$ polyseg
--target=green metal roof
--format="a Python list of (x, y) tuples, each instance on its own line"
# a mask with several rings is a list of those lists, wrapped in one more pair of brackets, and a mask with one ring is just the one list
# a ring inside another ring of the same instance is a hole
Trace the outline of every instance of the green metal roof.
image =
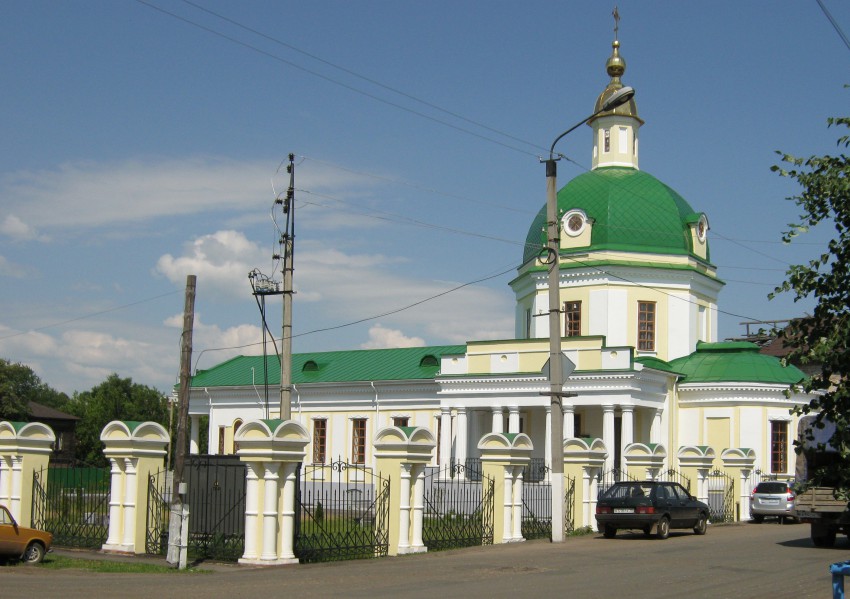
[(746, 382), (790, 385), (801, 382), (805, 377), (804, 373), (792, 365), (783, 366), (777, 357), (760, 354), (758, 345), (747, 342), (731, 342), (709, 343), (698, 342), (695, 353), (669, 361), (669, 365), (672, 369), (685, 375), (681, 383), (714, 382)]
[[(682, 255), (694, 255), (689, 225), (700, 217), (678, 193), (648, 173), (628, 167), (604, 167), (587, 172), (573, 179), (558, 192), (558, 210), (561, 215), (573, 209), (581, 209), (593, 222), (590, 246), (579, 248), (583, 252), (594, 250), (611, 250)], [(541, 248), (545, 243), (546, 206), (544, 205), (532, 223), (527, 236), (523, 259), (524, 263), (538, 256)]]
[[(408, 348), (302, 353), (292, 355), (292, 380), (294, 384), (340, 382), (401, 380), (433, 379), (439, 370), (440, 358), (444, 355), (465, 354), (466, 345), (451, 345)], [(192, 379), (191, 387), (208, 387), (260, 385), (265, 382), (262, 356), (237, 356), (209, 369), (198, 371)], [(268, 384), (280, 385), (280, 365), (278, 356), (269, 356), (267, 360), (268, 370)]]

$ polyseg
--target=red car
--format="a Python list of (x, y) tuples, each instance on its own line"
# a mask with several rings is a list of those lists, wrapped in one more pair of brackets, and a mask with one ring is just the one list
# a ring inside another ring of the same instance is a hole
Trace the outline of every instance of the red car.
[(28, 564), (33, 564), (41, 562), (44, 556), (50, 549), (52, 542), (52, 533), (20, 526), (5, 506), (0, 505), (0, 559), (11, 557), (23, 561)]

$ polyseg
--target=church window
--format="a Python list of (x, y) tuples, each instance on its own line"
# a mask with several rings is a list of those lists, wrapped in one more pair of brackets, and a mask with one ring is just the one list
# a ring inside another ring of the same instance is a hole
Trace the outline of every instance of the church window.
[(327, 427), (327, 419), (316, 419), (313, 423), (314, 427), (313, 432), (313, 464), (324, 464), (326, 459)]
[(624, 127), (620, 127), (618, 133), (619, 139), (618, 147), (619, 145), (619, 151), (622, 155), (627, 153), (628, 140), (627, 129)]
[(531, 309), (525, 309), (525, 328), (526, 338), (530, 339), (532, 336), (531, 326), (532, 324), (532, 313)]
[(610, 129), (605, 129), (603, 134), (604, 136), (604, 152), (610, 152)]
[(565, 328), (565, 337), (581, 336), (581, 301), (564, 302)]
[(409, 426), (409, 417), (393, 417), (393, 426), (400, 427), (405, 427)]
[(655, 351), (656, 306), (656, 302), (638, 302), (638, 351)]
[(564, 227), (567, 234), (572, 237), (575, 237), (581, 234), (584, 230), (587, 220), (585, 215), (582, 211), (576, 210), (567, 213), (563, 219)]
[(353, 419), (352, 450), (352, 463), (357, 464), (364, 464), (366, 456), (366, 419), (358, 419)]
[(771, 473), (786, 473), (788, 464), (787, 460), (788, 448), (788, 422), (784, 421), (771, 421)]

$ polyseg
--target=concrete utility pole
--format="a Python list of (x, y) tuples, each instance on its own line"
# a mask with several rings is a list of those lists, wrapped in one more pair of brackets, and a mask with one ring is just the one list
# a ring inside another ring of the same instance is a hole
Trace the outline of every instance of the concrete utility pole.
[(195, 296), (196, 292), (196, 275), (187, 275), (184, 308), (184, 320), (181, 345), (181, 356), (178, 398), (178, 413), (177, 436), (172, 484), (172, 497), (169, 530), (169, 543), (167, 557), (167, 562), (182, 569), (186, 567), (186, 539), (188, 508), (185, 502), (185, 486), (182, 481), (187, 450), (187, 437), (189, 402), (189, 393)]
[(551, 144), (549, 158), (545, 160), (547, 204), (547, 252), (550, 354), (548, 365), (550, 390), (543, 395), (550, 395), (550, 421), (552, 508), (552, 542), (558, 543), (564, 540), (565, 494), (563, 452), (563, 397), (573, 395), (563, 392), (563, 385), (570, 372), (564, 372), (564, 366), (571, 364), (562, 353), (561, 344), (560, 316), (561, 312), (560, 289), (560, 221), (557, 206), (557, 159), (554, 152), (555, 145), (564, 137), (600, 113), (613, 109), (629, 101), (635, 93), (631, 87), (623, 87), (611, 94), (598, 110), (561, 134)]
[(280, 364), (281, 375), (280, 380), (280, 419), (285, 420), (291, 420), (291, 389), (292, 319), (294, 256), (295, 206), (294, 199), (294, 154), (290, 153), (287, 169), (290, 175), (290, 182), (283, 205), (283, 212), (287, 215), (286, 228), (281, 238), (281, 242), (283, 257), (283, 299), (282, 332)]

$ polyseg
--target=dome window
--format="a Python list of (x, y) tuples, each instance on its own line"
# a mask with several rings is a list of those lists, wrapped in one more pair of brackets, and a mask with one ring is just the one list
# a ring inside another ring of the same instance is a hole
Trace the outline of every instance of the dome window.
[(585, 229), (587, 222), (587, 218), (583, 211), (578, 210), (574, 210), (569, 212), (563, 217), (564, 229), (569, 236), (574, 237), (579, 236)]
[(706, 241), (707, 232), (709, 227), (707, 219), (704, 214), (700, 216), (697, 225), (697, 236), (699, 241), (703, 243)]
[(302, 372), (315, 372), (319, 370), (318, 364), (314, 360), (309, 360), (304, 363), (302, 368)]

